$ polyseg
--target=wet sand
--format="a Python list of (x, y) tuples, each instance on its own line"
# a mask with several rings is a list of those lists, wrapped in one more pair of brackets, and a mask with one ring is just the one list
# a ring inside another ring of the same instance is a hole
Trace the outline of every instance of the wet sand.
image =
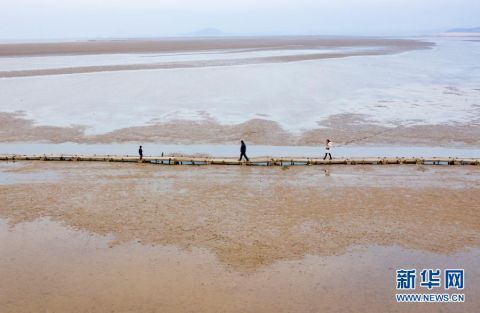
[[(480, 170), (475, 167), (463, 168), (407, 166), (362, 167), (306, 167), (283, 170), (278, 168), (168, 167), (140, 164), (2, 163), (0, 171), (11, 175), (45, 175), (45, 182), (0, 184), (0, 270), (0, 312), (52, 311), (57, 312), (105, 312), (105, 308), (122, 312), (320, 312), (370, 311), (375, 312), (472, 312), (479, 306), (480, 192)], [(402, 267), (449, 267), (465, 268), (468, 275), (465, 304), (398, 304), (394, 303), (395, 285), (395, 269)]]
[(0, 142), (37, 142), (60, 143), (68, 142), (81, 143), (126, 143), (131, 142), (140, 143), (189, 144), (237, 144), (240, 137), (250, 143), (260, 145), (294, 145), (314, 146), (323, 145), (325, 138), (334, 138), (336, 144), (344, 145), (359, 144), (416, 145), (447, 146), (480, 146), (480, 120), (469, 123), (444, 124), (436, 125), (415, 125), (407, 126), (401, 125), (387, 126), (370, 122), (367, 115), (351, 114), (342, 114), (334, 115), (320, 122), (317, 128), (294, 133), (283, 128), (277, 122), (265, 119), (252, 119), (246, 122), (238, 124), (222, 124), (212, 119), (207, 118), (201, 121), (178, 120), (165, 122), (154, 122), (149, 125), (123, 128), (102, 134), (89, 135), (84, 132), (88, 129), (84, 126), (61, 127), (36, 125), (33, 120), (26, 119), (22, 113), (0, 113)]
[(150, 40), (135, 39), (131, 40), (108, 40), (47, 43), (24, 43), (0, 44), (0, 57), (30, 56), (106, 54), (119, 53), (152, 53), (227, 50), (237, 49), (248, 50), (297, 49), (315, 49), (327, 47), (344, 47), (387, 46), (398, 49), (414, 49), (432, 47), (431, 43), (414, 40), (370, 38), (354, 38), (342, 37), (334, 38), (311, 36), (279, 37), (260, 37), (255, 37), (196, 38), (181, 38)]

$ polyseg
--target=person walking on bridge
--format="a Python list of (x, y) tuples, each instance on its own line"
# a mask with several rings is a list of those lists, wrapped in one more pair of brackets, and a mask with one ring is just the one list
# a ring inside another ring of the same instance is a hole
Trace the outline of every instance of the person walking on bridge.
[(246, 154), (246, 146), (243, 140), (241, 140), (240, 155), (239, 161), (241, 161), (244, 156), (245, 158), (248, 163), (249, 159)]
[(324, 161), (327, 157), (328, 154), (330, 160), (332, 160), (331, 151), (332, 146), (333, 148), (333, 142), (328, 139), (326, 140), (325, 149), (325, 155), (323, 159)]

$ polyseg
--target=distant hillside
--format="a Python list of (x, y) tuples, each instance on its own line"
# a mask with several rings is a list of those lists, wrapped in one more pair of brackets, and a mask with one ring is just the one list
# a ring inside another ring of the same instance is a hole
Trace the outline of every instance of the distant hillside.
[(441, 35), (448, 36), (464, 36), (475, 37), (480, 36), (480, 27), (477, 27), (473, 28), (455, 28), (448, 30)]

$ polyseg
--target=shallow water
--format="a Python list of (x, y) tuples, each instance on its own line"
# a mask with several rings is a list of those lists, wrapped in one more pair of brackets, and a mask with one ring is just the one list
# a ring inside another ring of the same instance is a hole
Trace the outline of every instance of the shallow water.
[(41, 69), (62, 68), (67, 68), (85, 66), (119, 65), (132, 64), (149, 64), (188, 61), (227, 60), (231, 59), (294, 55), (323, 54), (338, 52), (347, 54), (353, 52), (379, 49), (374, 46), (372, 47), (360, 47), (350, 48), (340, 47), (328, 49), (297, 49), (293, 50), (283, 49), (260, 51), (245, 51), (245, 49), (229, 50), (203, 51), (198, 51), (178, 53), (122, 54), (82, 55), (70, 56), (41, 56), (19, 57), (0, 57), (0, 71), (11, 71)]
[(0, 185), (6, 184), (31, 183), (37, 183), (51, 181), (58, 179), (58, 175), (51, 172), (47, 172), (25, 173), (8, 173), (0, 171)]
[[(112, 247), (109, 243), (111, 237), (76, 230), (45, 218), (9, 226), (6, 220), (0, 219), (0, 311), (4, 313), (18, 312), (104, 312), (107, 307), (109, 311), (132, 312), (192, 312), (318, 312), (322, 311), (337, 312), (437, 312), (445, 310), (449, 312), (473, 312), (480, 304), (480, 268), (478, 264), (479, 248), (469, 249), (453, 254), (440, 254), (391, 246), (352, 246), (344, 253), (327, 256), (306, 255), (296, 260), (280, 261), (253, 271), (238, 270), (220, 263), (209, 250), (196, 248), (184, 249), (169, 245), (144, 245), (134, 241)], [(395, 288), (395, 270), (401, 268), (454, 268), (466, 269), (466, 302), (462, 304), (398, 304), (394, 302)]]
[[(480, 158), (480, 149), (472, 148), (456, 148), (415, 146), (411, 147), (401, 146), (334, 146), (331, 152), (334, 157), (451, 157)], [(0, 143), (0, 154), (88, 154), (111, 155), (137, 155), (138, 144), (81, 144), (71, 143), (53, 144), (31, 143)], [(234, 157), (239, 155), (239, 145), (210, 145), (206, 144), (190, 145), (176, 145), (151, 143), (143, 146), (145, 156), (160, 156), (162, 152), (166, 155), (173, 153), (179, 155), (184, 154), (188, 155), (197, 154), (216, 156)], [(283, 156), (316, 157), (324, 155), (324, 148), (312, 146), (276, 146), (248, 145), (247, 155), (251, 157), (262, 156), (273, 156), (278, 157)]]
[[(404, 125), (458, 123), (478, 123), (480, 94), (478, 83), (480, 76), (480, 68), (477, 63), (480, 56), (480, 45), (457, 38), (423, 38), (438, 44), (433, 49), (412, 51), (394, 55), (364, 56), (285, 63), (161, 70), (146, 70), (0, 79), (1, 112), (23, 111), (39, 125), (49, 125), (67, 127), (73, 125), (86, 125), (88, 134), (99, 134), (118, 129), (180, 119), (187, 120), (202, 120), (207, 117), (224, 124), (236, 124), (257, 118), (263, 118), (277, 122), (286, 130), (297, 132), (318, 127), (318, 123), (333, 115), (347, 113), (366, 114), (368, 119), (386, 125)], [(95, 64), (106, 56), (90, 56), (87, 61)]]
[(13, 184), (26, 183), (24, 184), (39, 183), (50, 182), (57, 181), (60, 177), (60, 173), (53, 171), (40, 171), (18, 172), (17, 170), (22, 168), (22, 165), (18, 165), (12, 162), (2, 162), (0, 165), (0, 185)]

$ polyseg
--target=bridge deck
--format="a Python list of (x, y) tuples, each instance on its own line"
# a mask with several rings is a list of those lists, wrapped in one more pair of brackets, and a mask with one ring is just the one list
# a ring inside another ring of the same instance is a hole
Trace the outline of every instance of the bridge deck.
[(480, 165), (480, 158), (429, 157), (431, 158), (417, 157), (406, 158), (402, 157), (354, 157), (350, 158), (342, 157), (329, 160), (323, 160), (322, 158), (306, 157), (260, 157), (250, 158), (249, 162), (243, 161), (239, 161), (235, 158), (204, 157), (166, 156), (145, 156), (142, 161), (136, 156), (104, 155), (0, 155), (0, 161), (79, 161), (102, 162), (128, 162), (145, 163), (169, 165), (222, 165), (279, 166), (302, 165), (329, 165), (327, 164), (344, 165), (366, 164), (375, 165), (396, 164), (455, 165)]

